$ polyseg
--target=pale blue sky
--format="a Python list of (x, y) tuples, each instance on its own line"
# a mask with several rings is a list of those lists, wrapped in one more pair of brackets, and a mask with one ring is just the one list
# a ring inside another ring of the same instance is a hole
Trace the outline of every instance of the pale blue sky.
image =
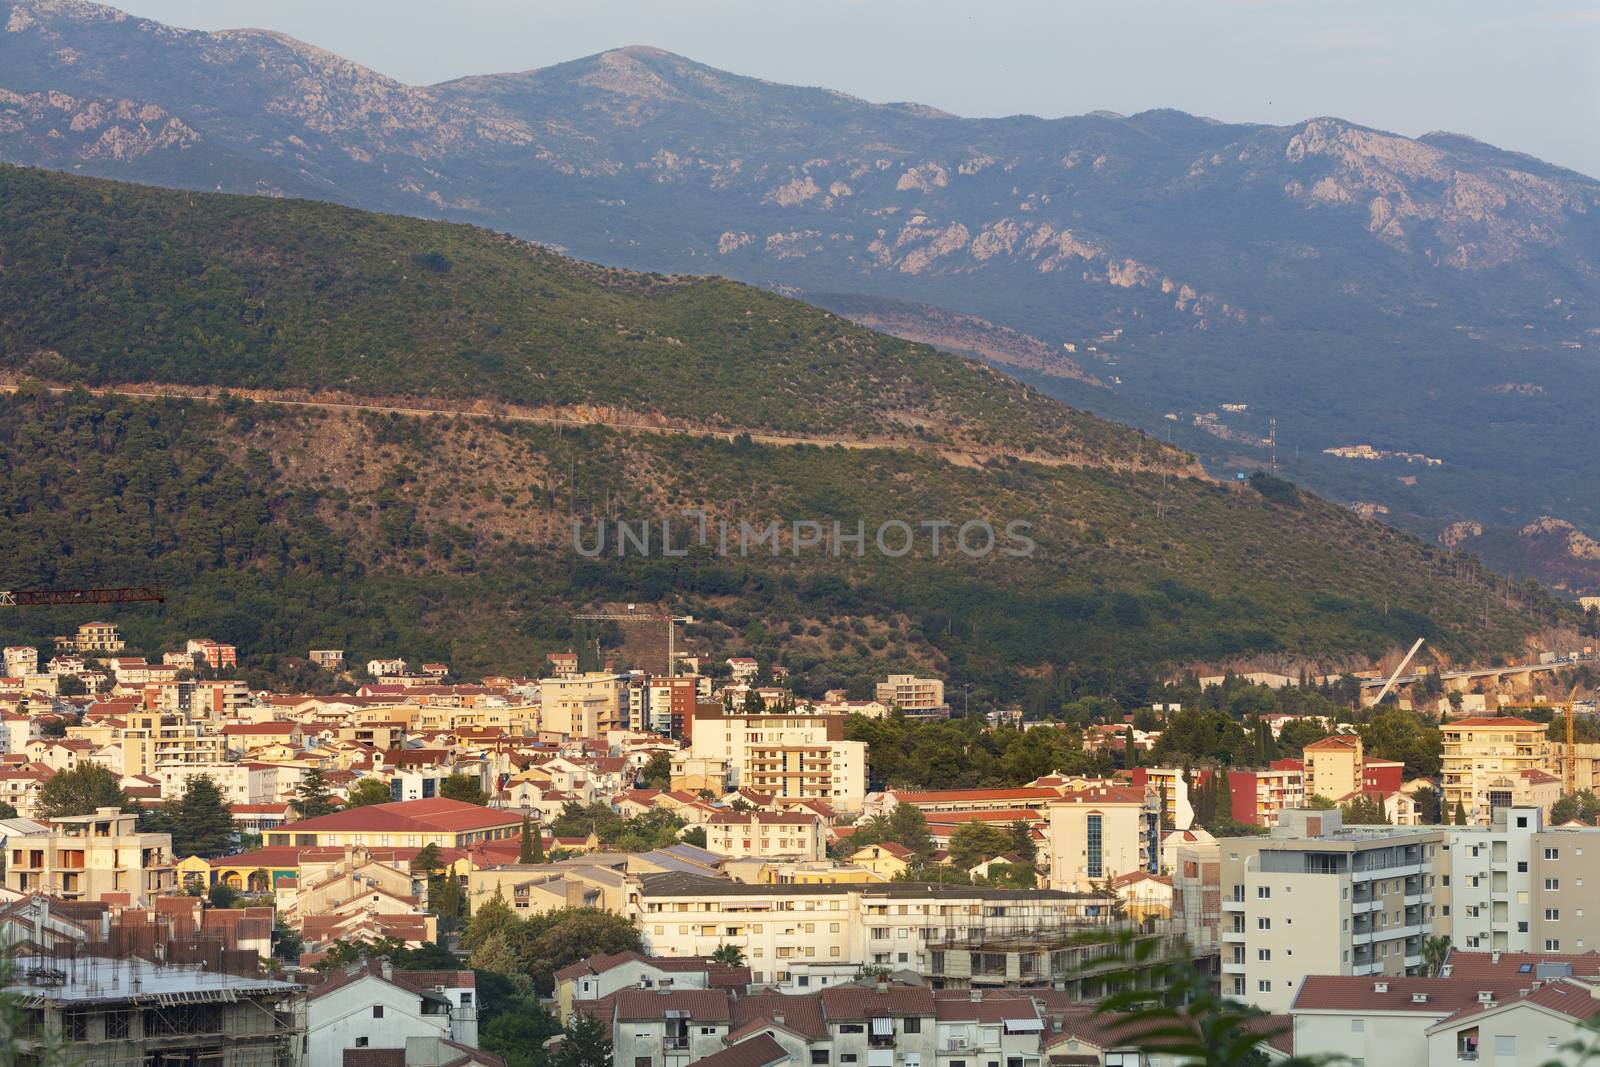
[(252, 25), (283, 31), (411, 83), (431, 83), (469, 74), (534, 68), (628, 44), (653, 44), (724, 69), (783, 82), (827, 86), (877, 101), (914, 100), (965, 115), (1074, 114), (1102, 108), (1126, 113), (1166, 106), (1228, 120), (1285, 123), (1324, 114), (1413, 135), (1445, 128), (1600, 176), (1600, 5), (1591, 0), (900, 0), (213, 0), (125, 0), (118, 5), (136, 14), (202, 30)]

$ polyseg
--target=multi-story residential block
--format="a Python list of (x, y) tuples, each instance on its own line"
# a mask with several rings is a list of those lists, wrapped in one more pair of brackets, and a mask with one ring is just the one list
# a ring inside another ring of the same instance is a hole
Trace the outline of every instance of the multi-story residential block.
[(1284, 810), (1304, 807), (1307, 795), (1303, 765), (1299, 760), (1286, 759), (1273, 761), (1267, 770), (1228, 771), (1231, 814), (1234, 820), (1249, 825), (1268, 827), (1276, 825), (1279, 816)]
[(1600, 948), (1600, 910), (1590, 909), (1583, 898), (1588, 881), (1600, 886), (1600, 828), (1547, 828), (1541, 807), (1495, 807), (1490, 827), (1441, 827), (1448, 840), (1436, 866), (1439, 885), (1435, 892), (1440, 932), (1447, 934), (1458, 949), (1494, 952), (1582, 952)]
[(947, 717), (950, 710), (945, 700), (944, 682), (940, 679), (922, 678), (907, 674), (889, 675), (886, 680), (875, 687), (875, 699), (881, 704), (901, 709), (907, 716), (917, 718)]
[(1364, 750), (1359, 734), (1335, 734), (1304, 746), (1302, 754), (1305, 792), (1307, 796), (1320, 796), (1331, 800), (1361, 790), (1363, 782)]
[(118, 959), (80, 958), (65, 970), (56, 956), (26, 956), (13, 961), (12, 977), (0, 988), (16, 1005), (22, 1019), (14, 1035), (21, 1064), (29, 1064), (48, 1049), (67, 1043), (94, 1063), (158, 1065), (181, 1062), (220, 1067), (257, 1067), (298, 1062), (305, 1031), (302, 985), (258, 977), (243, 977), (199, 966), (169, 962), (153, 963), (137, 958)]
[(627, 728), (650, 731), (666, 737), (683, 738), (692, 727), (694, 711), (700, 694), (701, 679), (693, 675), (649, 676), (632, 680), (627, 689), (628, 701)]
[(1512, 806), (1518, 798), (1518, 782), (1531, 781), (1522, 777), (1524, 771), (1544, 771), (1547, 757), (1546, 730), (1548, 725), (1512, 717), (1472, 717), (1442, 724), (1441, 778), (1445, 810), (1452, 813), (1460, 803), (1470, 821), (1478, 825), (1490, 825), (1493, 808)]
[[(113, 744), (122, 750), (122, 776), (155, 775), (158, 768), (195, 764), (216, 764), (224, 761), (224, 738), (207, 724), (190, 721), (186, 714), (149, 710), (133, 710), (124, 717), (124, 726), (115, 731)], [(75, 735), (75, 729), (69, 728), (69, 736)]]
[(141, 704), (147, 709), (169, 711), (186, 715), (193, 719), (210, 719), (229, 718), (239, 715), (252, 701), (245, 681), (239, 680), (200, 680), (174, 681), (144, 683), (140, 691)]
[(539, 686), (540, 700), (540, 729), (572, 738), (600, 738), (604, 732), (622, 727), (622, 713), (626, 703), (627, 676), (601, 672), (541, 679)]
[(840, 812), (860, 812), (864, 800), (866, 777), (866, 744), (844, 739), (845, 720), (838, 716), (795, 712), (778, 715), (726, 714), (718, 705), (697, 705), (687, 756), (693, 759), (725, 760), (731, 785), (783, 798), (805, 798), (825, 801)]
[(1101, 894), (904, 883), (749, 884), (675, 873), (637, 875), (629, 904), (639, 924), (647, 954), (704, 957), (725, 944), (739, 945), (757, 983), (768, 982), (794, 989), (813, 989), (852, 979), (865, 967), (908, 968), (940, 982), (960, 985), (1045, 984), (1079, 978), (1077, 955), (1063, 948), (1072, 935), (1110, 923), (1111, 910)]
[[(1160, 804), (1161, 831), (1188, 830), (1194, 822), (1194, 812), (1189, 796), (1189, 783), (1182, 768), (1134, 767), (1131, 773), (1131, 781), (1134, 786), (1154, 792)], [(1213, 771), (1194, 772), (1197, 782), (1203, 782)]]
[(119, 653), (126, 647), (115, 624), (93, 621), (79, 625), (75, 638), (56, 638), (57, 649), (65, 647), (80, 653)]
[(597, 1001), (626, 989), (661, 990), (682, 990), (727, 989), (742, 994), (747, 991), (751, 980), (750, 968), (743, 966), (730, 966), (702, 957), (647, 957), (632, 950), (615, 954), (589, 957), (555, 972), (556, 1000), (560, 1019), (564, 1022), (570, 1017), (576, 1004)]
[(182, 797), (191, 779), (202, 776), (209, 777), (221, 793), (225, 803), (245, 805), (265, 804), (278, 799), (276, 768), (256, 763), (223, 762), (159, 764), (152, 775), (158, 780), (161, 798), (168, 799)]
[(373, 678), (381, 678), (387, 676), (401, 676), (405, 674), (407, 667), (407, 661), (402, 658), (375, 658), (366, 663), (366, 673)]
[(332, 672), (339, 672), (344, 669), (345, 655), (343, 649), (311, 649), (308, 653), (308, 658), (310, 662), (324, 670)]
[(6, 676), (19, 678), (37, 673), (39, 660), (37, 648), (30, 646), (6, 646), (3, 652)]
[(137, 832), (137, 816), (106, 806), (89, 815), (50, 819), (48, 833), (8, 838), (5, 887), (17, 893), (43, 893), (69, 900), (95, 901), (110, 893), (124, 893), (141, 906), (157, 896), (177, 890), (171, 835)]
[(1084, 891), (1102, 882), (1140, 870), (1159, 874), (1160, 844), (1158, 833), (1160, 802), (1154, 793), (1138, 786), (1098, 784), (1060, 796), (1048, 804), (1047, 851), (1049, 862), (1049, 884), (1056, 889)]
[(712, 816), (705, 824), (707, 849), (727, 856), (788, 860), (822, 860), (826, 854), (826, 831), (823, 819), (812, 813), (778, 813), (755, 811), (744, 813), (728, 811)]
[(1272, 1012), (1286, 1010), (1305, 974), (1378, 976), (1408, 974), (1422, 966), (1422, 941), (1437, 931), (1433, 865), (1447, 838), (1439, 828), (1343, 828), (1338, 811), (1287, 811), (1270, 838), (1224, 838), (1217, 843), (1220, 866), (1222, 991)]
[(237, 663), (237, 646), (219, 643), (209, 638), (187, 640), (185, 651), (186, 655), (202, 657), (207, 667), (212, 670), (218, 670), (235, 667)]

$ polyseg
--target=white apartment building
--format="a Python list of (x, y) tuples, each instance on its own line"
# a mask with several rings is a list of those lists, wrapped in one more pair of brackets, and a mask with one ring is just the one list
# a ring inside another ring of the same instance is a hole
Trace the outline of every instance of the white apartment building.
[(841, 812), (860, 812), (865, 797), (867, 754), (865, 742), (844, 740), (845, 719), (834, 715), (791, 713), (776, 715), (726, 714), (720, 710), (696, 709), (687, 757), (691, 759), (720, 760), (726, 762), (730, 786), (778, 796), (823, 800)]
[(5, 664), (5, 673), (8, 677), (21, 678), (38, 672), (38, 649), (31, 646), (6, 646), (3, 652)]
[(655, 956), (708, 956), (727, 943), (739, 946), (756, 983), (770, 982), (794, 990), (814, 989), (854, 978), (864, 966), (913, 969), (927, 977), (959, 985), (1047, 984), (1055, 977), (1076, 975), (1077, 958), (1061, 948), (1072, 934), (1110, 922), (1103, 897), (1093, 894), (910, 883), (746, 884), (673, 872), (635, 876), (629, 889), (629, 907), (640, 927), (646, 953)]
[(707, 850), (727, 856), (785, 860), (823, 860), (826, 854), (826, 830), (821, 817), (807, 813), (778, 813), (755, 811), (744, 813), (728, 811), (712, 816), (705, 824)]
[(1422, 940), (1436, 932), (1434, 865), (1446, 839), (1439, 827), (1342, 828), (1338, 811), (1290, 811), (1270, 838), (1225, 838), (1218, 842), (1220, 863), (1222, 992), (1272, 1012), (1287, 1011), (1304, 975), (1406, 975), (1422, 967)]
[(156, 766), (154, 773), (160, 784), (160, 795), (164, 800), (182, 797), (190, 780), (203, 775), (210, 777), (221, 793), (226, 804), (263, 804), (278, 800), (276, 767), (257, 763), (227, 762), (199, 762), (195, 763), (163, 763)]
[(1140, 786), (1098, 785), (1067, 793), (1047, 804), (1048, 820), (1049, 885), (1055, 889), (1087, 891), (1094, 885), (1141, 869), (1158, 874), (1160, 843), (1155, 833), (1161, 803), (1156, 793)]

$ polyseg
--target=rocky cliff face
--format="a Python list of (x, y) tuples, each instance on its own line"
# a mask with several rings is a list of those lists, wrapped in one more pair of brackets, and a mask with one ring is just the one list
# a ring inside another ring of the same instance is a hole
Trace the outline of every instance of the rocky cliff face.
[[(1560, 441), (1600, 433), (1588, 396), (1600, 389), (1600, 182), (1453, 134), (1406, 138), (1324, 116), (1282, 128), (1222, 123), (1175, 112), (970, 120), (911, 104), (875, 104), (824, 89), (789, 87), (727, 73), (652, 48), (625, 48), (541, 70), (474, 77), (431, 87), (408, 86), (306, 43), (259, 29), (203, 33), (175, 29), (78, 0), (0, 0), (0, 159), (184, 187), (323, 197), (360, 206), (482, 223), (602, 261), (657, 270), (716, 272), (801, 295), (914, 337), (942, 342), (1042, 379), (1058, 395), (1169, 433), (1216, 464), (1238, 469), (1278, 460), (1285, 473), (1343, 498), (1368, 501), (1431, 538), (1449, 521), (1478, 521), (1515, 528), (1551, 513), (1600, 532), (1600, 502), (1574, 477)], [(1324, 457), (1323, 448), (1370, 438), (1389, 450), (1443, 457), (1442, 468), (1401, 472)], [(1288, 446), (1269, 456), (1269, 417)], [(1189, 429), (1227, 423), (1231, 437)]]

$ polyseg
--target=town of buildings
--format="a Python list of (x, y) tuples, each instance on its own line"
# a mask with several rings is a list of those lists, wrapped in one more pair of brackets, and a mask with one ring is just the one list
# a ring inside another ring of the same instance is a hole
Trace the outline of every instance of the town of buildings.
[[(1120, 932), (1213, 967), (1221, 994), (1260, 1009), (1271, 1057), (1306, 1048), (1370, 1063), (1413, 1063), (1541, 1063), (1600, 1007), (1600, 911), (1588, 918), (1584, 886), (1600, 876), (1600, 828), (1550, 823), (1565, 778), (1590, 786), (1600, 746), (1554, 741), (1544, 724), (1512, 716), (1466, 715), (1442, 726), (1441, 808), (1463, 818), (1427, 825), (1404, 764), (1368, 753), (1358, 733), (1340, 730), (1264, 767), (1144, 767), (1160, 732), (1111, 722), (1084, 731), (1087, 752), (1121, 752), (1125, 769), (1105, 776), (1049, 775), (1009, 788), (903, 790), (872, 781), (872, 753), (845, 728), (851, 716), (941, 718), (951, 714), (940, 680), (890, 675), (869, 700), (799, 700), (751, 658), (730, 658), (720, 676), (578, 669), (577, 656), (557, 653), (542, 676), (452, 683), (450, 665), (374, 656), (352, 694), (253, 693), (235, 678), (236, 650), (198, 637), (156, 663), (129, 656), (115, 626), (98, 622), (65, 639), (43, 672), (35, 648), (8, 646), (0, 715), (0, 798), (18, 813), (0, 821), (0, 937), (18, 950), (3, 993), (27, 1015), (29, 1040), (88, 1042), (106, 1064), (212, 1063), (228, 1067), (498, 1064), (478, 1046), (478, 991), (470, 968), (412, 972), (375, 958), (315, 969), (338, 946), (383, 940), (406, 946), (450, 945), (417, 860), (426, 850), (475, 909), (496, 898), (524, 918), (578, 907), (610, 912), (636, 926), (644, 952), (591, 957), (560, 972), (552, 1007), (606, 1024), (619, 1067), (812, 1065), (1147, 1064), (1138, 1027), (1094, 1011), (1107, 975), (1093, 939)], [(141, 831), (138, 815), (113, 808), (46, 818), (39, 800), (51, 777), (92, 763), (108, 769), (135, 802), (170, 802), (203, 774), (219, 788), (235, 822), (238, 850), (213, 857), (175, 855), (171, 833)], [(550, 825), (594, 804), (626, 817), (666, 813), (683, 827), (678, 842), (634, 852), (610, 851), (594, 832), (557, 836)], [(1012, 845), (959, 873), (962, 884), (916, 880), (921, 863), (947, 860), (958, 833), (972, 823), (1003, 829)], [(919, 812), (932, 856), (886, 840), (851, 841), (859, 825), (905, 808)], [(313, 774), (339, 798), (378, 783), (389, 800), (301, 818), (293, 805)], [(1200, 792), (1219, 789), (1229, 820), (1255, 833), (1216, 837), (1195, 821)], [(1338, 805), (1380, 803), (1387, 823), (1348, 826)], [(301, 939), (303, 957), (269, 964), (275, 927)], [(988, 729), (1037, 728), (1016, 714), (991, 717)], [(217, 888), (246, 896), (243, 908), (213, 907)], [(343, 671), (343, 651), (319, 648), (310, 658)], [(63, 696), (60, 678), (79, 677), (87, 695)], [(528, 827), (541, 858), (525, 861)]]

